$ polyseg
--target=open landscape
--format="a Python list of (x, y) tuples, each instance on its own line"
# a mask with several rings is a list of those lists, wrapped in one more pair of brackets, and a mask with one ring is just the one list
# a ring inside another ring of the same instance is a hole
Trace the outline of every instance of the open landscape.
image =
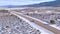
[(31, 26), (27, 23), (21, 19), (14, 15), (10, 15), (10, 13), (6, 10), (1, 10), (0, 13), (0, 34), (40, 34), (41, 32), (33, 27)]
[[(33, 7), (28, 7), (24, 8), (15, 8), (5, 9), (1, 9), (0, 12), (0, 24), (1, 28), (0, 26), (1, 33), (6, 34), (59, 34), (60, 32), (60, 8), (59, 10), (60, 7), (41, 7), (37, 8)], [(52, 8), (53, 8), (53, 9), (52, 10)], [(43, 29), (43, 30), (42, 31), (42, 29)]]
[[(33, 8), (34, 7), (30, 8), (32, 7), (28, 8), (19, 10), (17, 8), (16, 11), (24, 14), (25, 15), (26, 15), (36, 18), (45, 22), (48, 23), (48, 24), (53, 26), (53, 25), (59, 28), (60, 28), (60, 8), (59, 10), (60, 7), (45, 7)], [(15, 11), (15, 10), (14, 9), (14, 11)]]
[(0, 0), (0, 34), (60, 34), (60, 0)]

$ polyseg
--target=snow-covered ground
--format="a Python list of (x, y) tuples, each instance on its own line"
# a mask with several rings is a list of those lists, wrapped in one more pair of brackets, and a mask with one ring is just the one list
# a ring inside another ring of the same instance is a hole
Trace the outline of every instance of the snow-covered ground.
[(55, 28), (59, 30), (60, 30), (60, 27), (56, 26), (56, 24), (54, 25), (48, 25)]
[(56, 24), (54, 25), (50, 24), (39, 19), (29, 16), (27, 17), (29, 17), (36, 20), (40, 21), (40, 22), (48, 25), (49, 24), (49, 26), (53, 27), (59, 30), (60, 30), (60, 27), (56, 26)]
[(0, 34), (40, 34), (41, 32), (35, 28), (33, 27), (29, 24), (20, 18), (17, 17), (13, 15), (10, 15), (6, 14), (8, 15), (4, 15), (0, 14), (3, 16), (0, 16)]
[[(30, 18), (40, 21), (40, 22), (48, 25), (57, 29), (60, 30), (60, 26), (57, 26), (57, 25), (60, 25), (59, 22), (60, 21), (60, 18), (58, 22), (58, 17), (60, 17), (60, 15), (59, 12), (57, 13), (55, 11), (54, 13), (56, 13), (55, 15), (51, 15), (50, 17), (48, 14), (46, 15), (45, 13), (46, 16), (43, 17), (48, 18), (44, 20), (45, 19), (38, 15), (34, 15), (34, 14), (29, 15), (27, 17), (30, 17)], [(56, 21), (56, 24), (54, 25), (53, 24), (49, 24), (49, 23), (51, 19), (54, 19), (55, 21)], [(56, 18), (57, 20), (55, 20)], [(51, 14), (51, 13), (48, 13)], [(50, 19), (50, 18), (52, 18)], [(50, 11), (49, 11), (50, 12)], [(26, 15), (25, 15), (26, 16)], [(48, 16), (47, 15), (48, 15)]]
[(54, 34), (54, 33), (40, 26), (36, 25), (36, 24), (31, 22), (23, 17), (19, 16), (21, 15), (16, 14), (16, 11), (15, 13), (13, 12), (11, 13), (17, 16), (25, 21), (35, 28), (41, 31), (41, 34)]
[[(39, 21), (42, 23), (46, 24), (59, 30), (60, 30), (60, 27), (55, 26), (57, 25), (52, 25), (51, 23), (51, 25), (48, 23), (36, 18), (30, 16), (24, 15), (25, 16), (26, 16)], [(16, 12), (14, 13), (19, 13), (17, 12)], [(21, 14), (20, 12), (19, 14)], [(23, 14), (22, 13), (22, 15), (23, 15)]]

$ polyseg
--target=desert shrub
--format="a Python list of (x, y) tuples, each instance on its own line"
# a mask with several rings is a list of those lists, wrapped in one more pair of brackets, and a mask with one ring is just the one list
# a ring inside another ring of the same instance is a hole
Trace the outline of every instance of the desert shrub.
[(51, 25), (52, 24), (55, 24), (55, 21), (54, 20), (50, 20)]
[(30, 15), (28, 13), (25, 15)]

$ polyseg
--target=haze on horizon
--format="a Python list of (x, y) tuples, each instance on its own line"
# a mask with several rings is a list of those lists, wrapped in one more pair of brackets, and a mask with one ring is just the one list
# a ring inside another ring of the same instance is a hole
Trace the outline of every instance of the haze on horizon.
[(25, 5), (38, 3), (45, 2), (56, 1), (54, 0), (0, 0), (0, 6), (5, 5)]

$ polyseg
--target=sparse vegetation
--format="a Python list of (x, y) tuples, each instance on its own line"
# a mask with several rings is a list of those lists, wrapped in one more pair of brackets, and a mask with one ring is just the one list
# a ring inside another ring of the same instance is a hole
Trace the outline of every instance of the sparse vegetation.
[(30, 15), (28, 13), (25, 15)]
[(50, 20), (51, 25), (52, 24), (55, 24), (55, 21), (54, 20)]

